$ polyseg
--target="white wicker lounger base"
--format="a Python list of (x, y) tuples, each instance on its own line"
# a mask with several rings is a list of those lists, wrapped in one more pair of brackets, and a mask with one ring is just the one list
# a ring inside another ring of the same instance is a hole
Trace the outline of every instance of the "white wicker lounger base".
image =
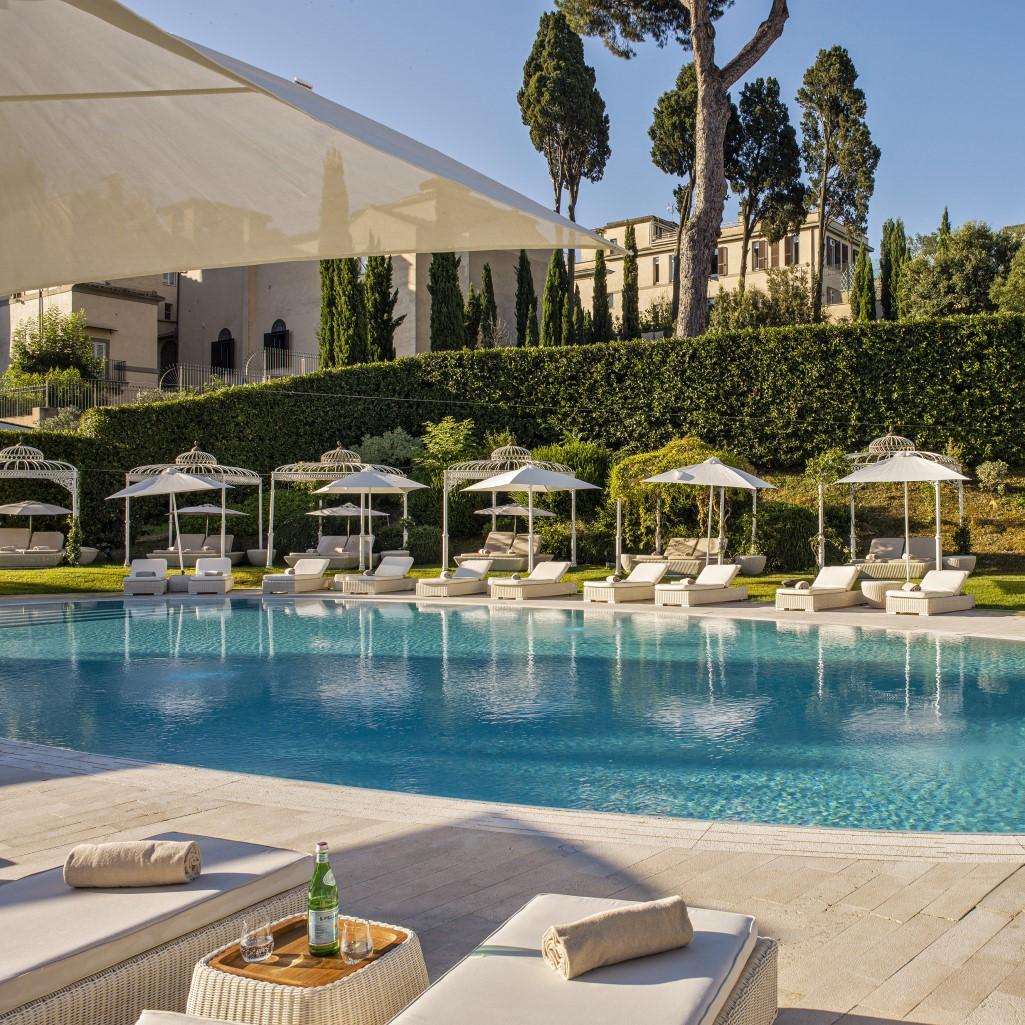
[(909, 578), (922, 578), (929, 570), (934, 568), (934, 564), (918, 560), (910, 560), (910, 568), (903, 559), (856, 563), (862, 576), (871, 579), (888, 579), (899, 578), (903, 580)]
[(725, 1005), (715, 1019), (714, 1025), (773, 1025), (778, 1009), (778, 944), (773, 938), (761, 937), (757, 942), (743, 973), (729, 996)]
[(191, 978), (197, 962), (213, 949), (238, 940), (244, 920), (257, 910), (261, 918), (274, 920), (305, 911), (308, 887), (302, 885), (123, 962), (0, 1016), (1, 1025), (133, 1025), (144, 1009), (183, 1011), (186, 1006)]
[(593, 583), (589, 582), (584, 585), (583, 598), (584, 602), (597, 602), (613, 604), (617, 603), (649, 601), (655, 597), (655, 589), (653, 584), (620, 582), (617, 586), (599, 582)]
[(417, 584), (414, 578), (376, 578), (351, 575), (344, 575), (334, 579), (335, 590), (342, 590), (344, 594), (357, 595), (372, 595), (408, 591), (413, 590)]
[(461, 595), (487, 593), (487, 583), (483, 580), (455, 579), (440, 582), (424, 580), (418, 581), (416, 591), (417, 597), (447, 597)]
[(205, 963), (219, 951), (210, 952), (195, 967), (188, 996), (187, 1013), (198, 1017), (271, 1025), (343, 1025), (350, 1022), (362, 1025), (384, 1025), (427, 989), (428, 977), (418, 937), (410, 932), (406, 941), (389, 951), (385, 957), (369, 964), (339, 982), (311, 988), (270, 984), (211, 969)]
[(744, 586), (719, 588), (671, 588), (655, 589), (655, 603), (659, 606), (679, 606), (686, 607), (742, 601), (748, 599), (748, 588)]
[(791, 591), (777, 591), (775, 605), (776, 611), (807, 611), (811, 612), (837, 608), (848, 607), (865, 603), (865, 597), (859, 590), (819, 593)]
[(887, 595), (885, 609), (889, 614), (914, 614), (923, 616), (970, 610), (975, 604), (974, 596), (968, 595), (932, 596), (912, 597), (916, 592), (910, 592), (907, 596), (903, 594), (899, 596)]
[(554, 597), (578, 593), (575, 583), (545, 583), (527, 584), (523, 581), (518, 582), (502, 583), (491, 581), (490, 596), (496, 599), (504, 599), (521, 600), (535, 598)]

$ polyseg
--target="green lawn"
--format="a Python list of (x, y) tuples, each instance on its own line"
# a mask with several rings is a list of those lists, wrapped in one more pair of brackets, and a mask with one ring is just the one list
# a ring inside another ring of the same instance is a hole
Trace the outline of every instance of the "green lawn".
[[(120, 592), (126, 569), (119, 565), (94, 565), (83, 567), (61, 567), (46, 570), (0, 571), (0, 595)], [(1025, 572), (983, 572), (970, 576), (966, 590), (975, 596), (979, 607), (1025, 611)], [(771, 601), (775, 589), (784, 577), (811, 579), (812, 574), (768, 574), (762, 577), (745, 579), (752, 599), (756, 601)], [(235, 567), (236, 588), (257, 588), (267, 569), (245, 565)], [(580, 585), (587, 580), (603, 579), (610, 572), (602, 567), (582, 567), (569, 574), (569, 578)], [(412, 574), (419, 577), (437, 575), (438, 567), (417, 567)], [(272, 572), (282, 572), (279, 567)]]

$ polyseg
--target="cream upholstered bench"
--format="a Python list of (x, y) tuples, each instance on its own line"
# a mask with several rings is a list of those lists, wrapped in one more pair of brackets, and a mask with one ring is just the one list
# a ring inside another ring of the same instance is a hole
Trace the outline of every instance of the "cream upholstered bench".
[(243, 918), (258, 907), (260, 916), (271, 920), (304, 910), (311, 865), (308, 854), (210, 837), (170, 833), (157, 838), (197, 840), (203, 855), (203, 873), (194, 882), (182, 885), (131, 889), (70, 889), (64, 884), (60, 867), (0, 886), (0, 927), (6, 940), (0, 946), (0, 1024), (5, 1025), (131, 1025), (145, 1008), (184, 1010), (194, 965), (203, 955), (240, 936)]

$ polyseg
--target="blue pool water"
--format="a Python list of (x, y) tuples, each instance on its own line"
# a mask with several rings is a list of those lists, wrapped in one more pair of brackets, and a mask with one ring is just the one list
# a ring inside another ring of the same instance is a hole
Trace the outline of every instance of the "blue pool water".
[(769, 622), (517, 609), (340, 603), (319, 601), (268, 604), (247, 600), (227, 605), (138, 605), (125, 609), (119, 601), (32, 607), (0, 611), (0, 735), (94, 752), (362, 786), (487, 800), (625, 812), (825, 826), (1016, 832), (1025, 829), (1025, 645)]

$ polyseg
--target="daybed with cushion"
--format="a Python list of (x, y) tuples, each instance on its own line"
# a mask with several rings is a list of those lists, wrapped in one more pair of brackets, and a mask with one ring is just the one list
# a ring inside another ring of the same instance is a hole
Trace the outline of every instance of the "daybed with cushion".
[(695, 576), (712, 560), (718, 561), (720, 547), (718, 538), (697, 537), (699, 538), (671, 538), (666, 545), (662, 554), (642, 555), (623, 554), (622, 559), (623, 568), (629, 573), (638, 563), (667, 561), (669, 565), (668, 574), (679, 576)]
[(226, 593), (234, 588), (234, 579), (231, 571), (232, 565), (229, 558), (201, 558), (197, 560), (195, 575), (188, 578), (188, 594), (193, 595), (208, 594), (221, 595)]
[(866, 600), (861, 591), (853, 589), (859, 577), (859, 566), (836, 566), (822, 568), (810, 586), (802, 587), (781, 587), (776, 590), (775, 610), (792, 611), (818, 611), (861, 604)]
[(446, 577), (424, 578), (417, 581), (416, 588), (417, 597), (445, 597), (483, 593), (487, 591), (485, 578), (491, 567), (491, 559), (481, 558), (479, 559), (467, 559), (460, 564), (452, 575)]
[(655, 603), (659, 606), (680, 606), (687, 607), (747, 600), (749, 589), (745, 586), (730, 586), (740, 570), (740, 565), (710, 565), (703, 568), (695, 580), (660, 584), (655, 587)]
[(271, 574), (264, 576), (262, 583), (262, 594), (290, 594), (316, 591), (326, 589), (325, 576), (328, 570), (328, 558), (303, 558), (283, 574)]
[[(194, 567), (200, 558), (212, 556), (220, 557), (221, 547), (220, 532), (213, 534), (182, 534), (182, 564), (186, 567)], [(233, 564), (240, 562), (245, 553), (241, 551), (233, 551), (234, 535), (226, 533), (224, 539), (225, 557)], [(177, 548), (155, 550), (149, 553), (150, 558), (163, 557), (176, 564), (178, 558)]]
[(141, 595), (154, 596), (166, 594), (168, 584), (166, 576), (167, 570), (167, 561), (163, 559), (132, 559), (129, 574), (124, 578), (123, 587), (125, 595)]
[[(492, 562), (491, 571), (510, 572), (522, 572), (528, 569), (530, 546), (528, 534), (508, 534), (504, 532), (491, 532), (482, 550), (476, 553), (465, 553), (454, 557), (457, 565), (484, 557), (490, 558)], [(540, 552), (541, 537), (534, 535), (534, 560), (535, 564), (552, 560), (552, 554)], [(501, 551), (501, 542), (504, 537), (510, 537), (508, 546)], [(495, 551), (487, 550), (491, 541)]]
[(305, 910), (311, 858), (297, 852), (209, 837), (171, 833), (158, 839), (196, 840), (203, 856), (203, 872), (195, 881), (179, 885), (130, 889), (71, 889), (64, 884), (60, 867), (0, 886), (0, 920), (6, 937), (19, 940), (0, 944), (0, 1020), (5, 1025), (131, 1025), (145, 1008), (179, 1010), (184, 1008), (195, 963), (213, 949), (239, 938), (243, 919), (254, 914), (269, 921)]
[(654, 562), (637, 564), (625, 579), (608, 578), (603, 581), (588, 581), (584, 582), (583, 597), (584, 602), (600, 602), (612, 604), (623, 602), (632, 602), (653, 600), (656, 592), (655, 586), (667, 572), (668, 562)]
[(968, 610), (974, 607), (974, 597), (961, 593), (969, 573), (963, 570), (932, 570), (926, 574), (919, 585), (920, 590), (897, 589), (886, 592), (885, 609), (888, 614), (903, 614), (930, 615)]
[(334, 589), (349, 595), (371, 595), (412, 590), (415, 586), (415, 580), (408, 575), (414, 561), (410, 556), (385, 556), (375, 571), (367, 571), (363, 574), (339, 574), (334, 577)]
[(575, 583), (562, 581), (570, 566), (570, 562), (546, 562), (536, 566), (528, 576), (519, 579), (515, 574), (510, 577), (490, 578), (488, 582), (491, 597), (497, 599), (522, 600), (532, 598), (552, 597), (575, 594), (577, 590)]
[(863, 577), (882, 580), (923, 576), (934, 564), (935, 552), (933, 539), (912, 538), (910, 548), (905, 559), (905, 538), (878, 537), (871, 541), (866, 557), (852, 560), (847, 564), (858, 567)]
[[(301, 559), (319, 556), (329, 558), (329, 569), (334, 570), (356, 569), (359, 564), (359, 535), (351, 535), (347, 537), (339, 535), (325, 535), (320, 538), (316, 547), (304, 553), (291, 553), (285, 556), (285, 562), (290, 566), (294, 566)], [(374, 535), (364, 535), (364, 550), (368, 562), (374, 543)]]
[[(64, 557), (64, 536), (61, 532), (51, 531), (36, 531), (29, 534), (29, 530), (21, 530), (17, 528), (5, 528), (3, 532), (9, 538), (0, 545), (0, 569), (27, 569), (56, 567)], [(25, 542), (20, 547), (11, 542)]]
[(457, 565), (465, 561), (487, 556), (506, 555), (510, 553), (516, 534), (512, 531), (500, 531), (494, 530), (489, 532), (478, 552), (459, 554), (455, 558)]

